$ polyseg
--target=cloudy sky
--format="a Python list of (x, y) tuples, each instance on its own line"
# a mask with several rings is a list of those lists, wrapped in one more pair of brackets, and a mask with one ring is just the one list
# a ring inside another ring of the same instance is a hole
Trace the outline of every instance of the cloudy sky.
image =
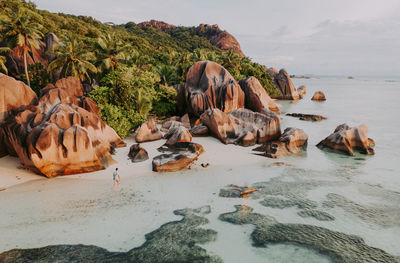
[(400, 0), (306, 0), (302, 1), (290, 0), (176, 0), (84, 0), (34, 0), (38, 7), (50, 11), (92, 16), (104, 22), (125, 23), (129, 21), (138, 22), (154, 19), (177, 25), (192, 26), (202, 23), (216, 24), (234, 35), (238, 39), (245, 54), (260, 63), (278, 68), (285, 67), (290, 73), (301, 74), (354, 75), (369, 75), (400, 76)]

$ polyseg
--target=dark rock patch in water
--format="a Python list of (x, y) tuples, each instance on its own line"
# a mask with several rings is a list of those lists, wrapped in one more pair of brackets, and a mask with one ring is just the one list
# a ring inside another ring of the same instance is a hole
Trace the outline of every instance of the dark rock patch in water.
[(297, 214), (302, 217), (312, 217), (320, 221), (332, 221), (336, 218), (328, 213), (322, 211), (309, 209), (307, 209), (305, 210), (299, 211)]
[(309, 209), (318, 207), (318, 203), (314, 201), (306, 199), (297, 199), (293, 198), (289, 199), (285, 199), (277, 197), (265, 197), (264, 200), (260, 202), (260, 204), (267, 207), (284, 209), (282, 208), (296, 207), (302, 209)]
[(379, 262), (399, 262), (398, 258), (391, 255), (380, 249), (368, 246), (363, 239), (357, 236), (351, 235), (329, 230), (325, 228), (310, 225), (300, 224), (286, 224), (278, 223), (274, 218), (256, 213), (252, 213), (253, 209), (247, 206), (236, 206), (236, 211), (228, 213), (222, 214), (219, 217), (220, 220), (238, 225), (249, 224), (255, 225), (256, 229), (252, 232), (251, 236), (254, 246), (265, 246), (272, 243), (292, 243), (311, 248), (330, 257), (336, 262), (344, 263)]
[(399, 226), (400, 224), (400, 208), (387, 205), (381, 204), (374, 206), (369, 206), (361, 205), (352, 201), (345, 197), (334, 193), (330, 193), (326, 196), (327, 200), (323, 202), (323, 206), (331, 208), (339, 207), (351, 214), (356, 216), (362, 220), (366, 222), (373, 223), (384, 227)]
[(163, 225), (158, 229), (150, 233), (145, 236), (146, 240), (144, 244), (127, 252), (111, 252), (105, 249), (96, 246), (76, 245), (57, 245), (31, 249), (14, 249), (0, 254), (0, 262), (39, 262), (43, 263), (48, 262), (135, 262), (147, 263), (154, 262), (197, 262), (218, 263), (223, 261), (217, 256), (212, 256), (208, 254), (206, 250), (198, 245), (215, 240), (217, 234), (214, 230), (201, 228), (200, 226), (209, 223), (208, 219), (203, 216), (211, 211), (209, 205), (198, 209), (186, 209), (173, 211), (175, 214), (183, 216), (183, 220), (170, 222)]

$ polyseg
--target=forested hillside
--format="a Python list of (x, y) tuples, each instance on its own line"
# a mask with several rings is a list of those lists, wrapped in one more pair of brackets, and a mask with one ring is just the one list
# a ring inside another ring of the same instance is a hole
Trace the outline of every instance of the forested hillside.
[[(176, 92), (173, 86), (185, 82), (187, 71), (194, 62), (204, 60), (217, 62), (227, 69), (237, 81), (249, 76), (255, 76), (271, 96), (279, 93), (263, 65), (255, 63), (236, 50), (225, 50), (218, 39), (219, 29), (212, 28), (212, 33), (209, 28), (189, 27), (173, 27), (163, 30), (132, 22), (120, 25), (102, 23), (90, 17), (69, 15), (60, 13), (56, 14), (43, 10), (38, 10), (34, 3), (16, 0), (2, 0), (0, 4), (0, 71), (26, 82), (37, 94), (47, 84), (68, 76), (76, 76), (86, 85), (89, 97), (96, 101), (101, 109), (101, 117), (123, 137), (127, 136), (131, 130), (147, 119), (149, 114), (160, 116), (174, 115), (176, 110), (174, 98)], [(226, 35), (226, 31), (221, 32)]]

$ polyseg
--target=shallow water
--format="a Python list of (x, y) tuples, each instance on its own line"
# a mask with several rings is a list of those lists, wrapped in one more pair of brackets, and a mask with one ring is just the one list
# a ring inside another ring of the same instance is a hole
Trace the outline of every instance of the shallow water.
[[(323, 77), (308, 79), (294, 79), (295, 86), (307, 85), (307, 93), (303, 99), (295, 103), (288, 101), (279, 101), (282, 119), (282, 128), (291, 127), (303, 128), (309, 137), (307, 152), (275, 160), (250, 154), (253, 147), (245, 148), (232, 145), (224, 145), (211, 138), (194, 138), (194, 142), (202, 144), (206, 151), (191, 169), (174, 173), (160, 174), (151, 172), (151, 160), (138, 164), (131, 164), (127, 157), (129, 147), (118, 149), (116, 154), (123, 177), (121, 189), (114, 192), (104, 177), (114, 168), (90, 174), (31, 181), (0, 192), (0, 206), (3, 212), (0, 216), (0, 252), (15, 248), (28, 248), (59, 244), (80, 244), (100, 246), (109, 250), (124, 252), (141, 245), (145, 240), (144, 235), (158, 228), (164, 223), (181, 219), (172, 211), (184, 208), (195, 208), (206, 205), (211, 206), (211, 213), (205, 216), (210, 222), (203, 227), (217, 231), (216, 240), (201, 245), (209, 254), (216, 255), (226, 262), (331, 262), (330, 258), (320, 253), (316, 249), (291, 243), (269, 244), (265, 247), (254, 246), (251, 236), (254, 225), (237, 225), (221, 221), (218, 216), (235, 210), (234, 205), (249, 205), (257, 213), (275, 218), (280, 223), (286, 224), (291, 223), (312, 225), (363, 238), (368, 246), (379, 248), (395, 256), (400, 256), (400, 172), (397, 164), (400, 159), (398, 138), (400, 122), (396, 114), (400, 113), (400, 104), (396, 101), (400, 94), (400, 79), (391, 78), (383, 79), (356, 78), (352, 80), (344, 78)], [(369, 136), (376, 141), (375, 156), (356, 155), (352, 157), (321, 151), (315, 145), (331, 133), (341, 123), (352, 125), (366, 124), (369, 128)], [(302, 217), (298, 213), (303, 210), (297, 207), (277, 208), (263, 205), (262, 201), (271, 196), (286, 199), (315, 203), (315, 209), (335, 217), (334, 221), (321, 221), (312, 217)], [(254, 194), (252, 199), (226, 198), (219, 196), (219, 190), (231, 184), (263, 187), (263, 192)], [(288, 113), (309, 113), (322, 115), (329, 118), (321, 122), (306, 122), (284, 115)], [(315, 90), (322, 90), (328, 99), (324, 102), (314, 102), (310, 100)], [(163, 143), (159, 141), (143, 144), (152, 157), (156, 154), (155, 148)], [(284, 162), (293, 166), (269, 167), (272, 162)], [(205, 169), (199, 165), (208, 161), (212, 166)], [(128, 138), (128, 146), (134, 142)]]

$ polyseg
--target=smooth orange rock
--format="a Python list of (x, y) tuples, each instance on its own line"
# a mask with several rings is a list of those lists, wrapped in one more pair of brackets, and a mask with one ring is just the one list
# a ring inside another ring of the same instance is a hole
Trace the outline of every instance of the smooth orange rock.
[(152, 121), (147, 121), (141, 125), (138, 131), (135, 140), (136, 138), (136, 142), (140, 143), (143, 142), (152, 141), (161, 139), (163, 137), (161, 133), (154, 122)]
[(288, 73), (285, 69), (281, 69), (279, 72), (274, 68), (268, 68), (267, 71), (270, 76), (275, 83), (278, 89), (280, 90), (281, 94), (280, 96), (275, 96), (272, 98), (281, 99), (292, 100), (296, 100), (300, 98), (298, 93)]
[(158, 149), (159, 151), (164, 152), (169, 152), (157, 156), (153, 158), (152, 165), (152, 170), (158, 172), (172, 172), (181, 170), (186, 168), (200, 156), (204, 151), (202, 145), (196, 143), (188, 142), (180, 142), (170, 145), (166, 145)]
[(72, 104), (76, 105), (96, 114), (100, 113), (100, 109), (94, 101), (89, 98), (83, 97), (83, 87), (81, 83), (78, 78), (72, 77), (68, 77), (58, 80), (55, 85), (49, 84), (41, 90), (39, 104), (43, 105), (42, 106), (42, 110), (46, 112), (50, 108), (54, 105), (59, 103), (68, 104)]
[(200, 118), (203, 124), (208, 127), (211, 134), (226, 144), (238, 144), (244, 146), (254, 145), (256, 143), (261, 143), (276, 139), (281, 135), (280, 124), (280, 119), (276, 114), (271, 111), (266, 110), (266, 114), (254, 112), (247, 109), (240, 109), (225, 113), (218, 109), (210, 109), (203, 113)]
[(170, 145), (174, 144), (178, 142), (191, 142), (192, 140), (192, 136), (188, 129), (183, 126), (178, 126), (176, 127), (170, 128), (168, 132), (164, 135), (164, 139), (167, 139), (166, 145)]
[(300, 97), (302, 97), (306, 94), (307, 90), (307, 86), (303, 85), (299, 87), (298, 86), (297, 91)]
[(359, 151), (360, 153), (373, 155), (374, 153), (373, 147), (375, 146), (375, 142), (370, 138), (368, 138), (368, 128), (366, 125), (362, 125), (355, 127), (351, 127), (346, 124), (341, 124), (335, 129), (333, 133), (319, 143), (317, 147), (321, 149), (349, 155), (354, 157), (355, 151)]
[[(50, 85), (43, 93), (38, 105), (30, 105), (20, 108), (1, 125), (0, 139), (4, 142), (6, 151), (2, 150), (2, 154), (7, 153), (18, 156), (21, 162), (32, 171), (51, 177), (61, 175), (89, 172), (103, 169), (115, 162), (110, 154), (114, 147), (126, 146), (116, 132), (102, 121), (95, 112), (90, 112), (78, 106), (73, 102), (84, 98), (79, 91), (79, 84), (71, 80), (63, 80), (56, 86)], [(65, 88), (59, 86), (64, 82), (72, 85)]]
[(7, 116), (13, 111), (17, 110), (19, 107), (37, 103), (37, 97), (34, 91), (31, 89), (21, 81), (18, 81), (13, 78), (1, 73), (0, 74), (0, 125), (4, 121)]
[(316, 91), (313, 96), (311, 100), (320, 101), (325, 101), (326, 99), (325, 94), (321, 91)]
[(307, 147), (308, 136), (304, 132), (302, 129), (295, 128), (289, 127), (291, 128), (286, 128), (284, 132), (278, 140), (269, 142), (253, 150), (263, 152), (264, 155), (271, 158), (278, 158), (292, 154), (298, 153)]
[(201, 61), (195, 63), (189, 70), (187, 74), (187, 81), (185, 87), (188, 100), (187, 102), (188, 106), (188, 112), (193, 114), (199, 116), (209, 108), (217, 108), (224, 112), (227, 112), (244, 107), (244, 93), (238, 84), (227, 70), (218, 64), (210, 61)]
[(275, 112), (275, 113), (280, 114), (280, 110), (275, 103), (270, 97), (257, 78), (253, 77), (249, 77), (241, 80), (240, 79), (239, 84), (245, 95), (245, 107), (252, 110), (256, 112), (261, 112), (265, 108)]

